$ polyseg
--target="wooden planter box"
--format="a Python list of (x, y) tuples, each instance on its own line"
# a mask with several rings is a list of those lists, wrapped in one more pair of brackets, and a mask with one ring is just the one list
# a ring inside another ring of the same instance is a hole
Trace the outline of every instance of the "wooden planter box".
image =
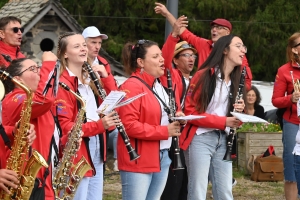
[(265, 132), (238, 132), (237, 135), (237, 151), (238, 153), (237, 158), (238, 166), (248, 172), (247, 167), (248, 161), (251, 155), (262, 155), (267, 149), (270, 145), (274, 146), (276, 156), (282, 157), (283, 150), (282, 139), (282, 133), (280, 132), (273, 132), (269, 133)]

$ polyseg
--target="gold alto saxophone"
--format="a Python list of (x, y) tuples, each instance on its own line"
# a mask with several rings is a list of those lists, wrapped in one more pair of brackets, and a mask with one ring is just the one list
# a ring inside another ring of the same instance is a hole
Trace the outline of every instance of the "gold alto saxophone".
[(30, 127), (29, 121), (30, 122), (32, 107), (32, 99), (33, 95), (31, 90), (27, 87), (15, 79), (5, 71), (0, 70), (0, 78), (4, 80), (8, 78), (12, 80), (16, 84), (23, 89), (26, 93), (27, 98), (24, 102), (22, 109), (21, 116), (18, 128), (14, 136), (14, 142), (13, 140), (12, 150), (8, 159), (6, 169), (12, 170), (16, 172), (20, 183), (17, 188), (10, 188), (10, 194), (3, 192), (1, 193), (0, 198), (2, 200), (8, 200), (12, 199), (21, 200), (27, 200), (29, 199), (33, 189), (36, 176), (41, 167), (48, 167), (46, 160), (34, 149), (28, 161), (27, 158), (29, 151), (29, 147), (27, 139), (28, 131)]
[(73, 161), (77, 151), (78, 151), (78, 141), (81, 137), (82, 124), (84, 119), (84, 117), (86, 110), (86, 104), (83, 98), (70, 89), (65, 83), (59, 82), (60, 86), (64, 89), (68, 91), (75, 96), (78, 101), (80, 102), (81, 106), (80, 110), (78, 112), (74, 125), (71, 130), (71, 132), (68, 136), (68, 140), (63, 151), (63, 156), (56, 169), (54, 173), (53, 183), (52, 183), (55, 195), (55, 200), (69, 200), (73, 199), (76, 190), (81, 180), (88, 170), (92, 170), (92, 168), (87, 161), (83, 156), (77, 164), (73, 167)]

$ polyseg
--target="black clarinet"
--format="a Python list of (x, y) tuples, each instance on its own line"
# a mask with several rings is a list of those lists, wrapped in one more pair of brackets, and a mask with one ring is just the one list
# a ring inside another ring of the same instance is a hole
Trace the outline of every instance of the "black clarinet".
[[(176, 109), (175, 100), (172, 88), (172, 82), (171, 75), (169, 69), (167, 69), (167, 83), (168, 87), (169, 103), (169, 112), (170, 110), (169, 117), (169, 122), (171, 123), (175, 121), (171, 119), (173, 118), (171, 117), (175, 117)], [(174, 155), (172, 163), (173, 163), (173, 170), (185, 169), (184, 168), (184, 167), (181, 160), (180, 153), (179, 140), (178, 136), (173, 136), (172, 139), (172, 146), (174, 151)]]
[[(228, 136), (227, 137), (227, 147), (226, 152), (223, 159), (224, 161), (228, 161), (231, 162), (232, 160), (231, 156), (232, 152), (232, 147), (234, 139), (236, 132), (236, 128), (234, 127), (235, 128), (230, 128), (230, 131)], [(235, 103), (237, 103), (243, 96), (243, 91), (245, 78), (246, 72), (246, 67), (244, 66), (242, 71), (239, 86), (238, 91), (236, 96)], [(236, 112), (235, 108), (233, 111), (234, 112)]]
[[(124, 142), (130, 157), (130, 161), (132, 161), (137, 159), (141, 156), (136, 153), (135, 149), (131, 146), (129, 137), (128, 136), (125, 130), (125, 128), (121, 121), (120, 120), (120, 125), (118, 125), (116, 126)], [(97, 90), (97, 92), (101, 99), (103, 100), (105, 99), (107, 95), (105, 90), (104, 89), (101, 85), (96, 75), (89, 64), (86, 62), (84, 62), (84, 68), (88, 73), (91, 79)], [(113, 111), (114, 111), (117, 113), (114, 109)], [(118, 114), (115, 115), (118, 116)]]

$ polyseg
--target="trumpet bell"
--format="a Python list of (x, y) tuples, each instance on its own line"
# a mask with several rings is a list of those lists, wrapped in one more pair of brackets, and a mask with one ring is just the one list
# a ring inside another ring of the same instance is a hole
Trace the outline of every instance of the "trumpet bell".
[(5, 94), (5, 88), (3, 83), (2, 82), (1, 80), (0, 82), (0, 102), (2, 100)]

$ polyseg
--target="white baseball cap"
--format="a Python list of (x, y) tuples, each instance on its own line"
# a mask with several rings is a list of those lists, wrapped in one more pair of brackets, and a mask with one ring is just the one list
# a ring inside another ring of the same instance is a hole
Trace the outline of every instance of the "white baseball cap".
[(94, 26), (90, 26), (86, 28), (85, 28), (83, 32), (82, 33), (82, 34), (85, 39), (89, 37), (96, 37), (101, 36), (101, 38), (105, 40), (106, 39), (108, 39), (108, 36), (105, 34), (101, 34), (99, 30)]

